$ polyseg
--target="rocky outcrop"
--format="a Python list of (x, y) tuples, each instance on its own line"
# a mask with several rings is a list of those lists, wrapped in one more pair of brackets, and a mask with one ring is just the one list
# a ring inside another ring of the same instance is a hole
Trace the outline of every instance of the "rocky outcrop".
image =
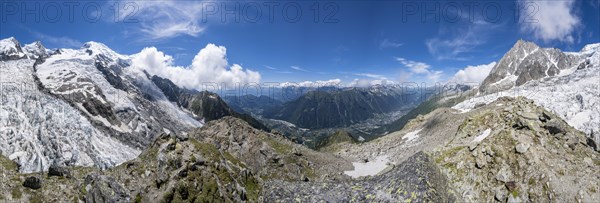
[(515, 99), (504, 97), (469, 115), (459, 127), (453, 139), (440, 148), (433, 150), (432, 154), (436, 162), (443, 170), (456, 190), (462, 192), (461, 198), (468, 201), (533, 202), (562, 202), (569, 201), (592, 202), (600, 200), (600, 195), (597, 181), (600, 170), (600, 154), (587, 144), (585, 134), (571, 127), (557, 116), (535, 105), (532, 101), (521, 97)]

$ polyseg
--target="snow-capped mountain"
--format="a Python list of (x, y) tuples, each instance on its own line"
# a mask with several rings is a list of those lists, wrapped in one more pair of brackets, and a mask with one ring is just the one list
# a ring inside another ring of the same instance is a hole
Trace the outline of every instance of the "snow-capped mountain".
[[(195, 113), (169, 100), (161, 88), (157, 87), (149, 75), (140, 68), (130, 66), (131, 57), (117, 53), (103, 44), (95, 42), (87, 42), (79, 49), (64, 49), (50, 50), (44, 47), (40, 41), (23, 46), (13, 37), (0, 40), (0, 85), (1, 89), (0, 114), (0, 153), (19, 163), (21, 172), (31, 172), (45, 170), (53, 163), (64, 165), (96, 166), (102, 168), (111, 167), (134, 158), (161, 133), (184, 134), (194, 128), (202, 126), (206, 116), (221, 111), (231, 111), (226, 105), (216, 107), (194, 106)], [(199, 116), (194, 114), (201, 111), (205, 114)]]
[(555, 48), (542, 48), (531, 42), (519, 40), (503, 57), (492, 69), (490, 73), (482, 83), (480, 87), (481, 92), (491, 93), (508, 89), (512, 87), (522, 85), (529, 81), (560, 75), (565, 75), (571, 73), (576, 69), (590, 63), (584, 53), (567, 53)]
[(79, 50), (63, 49), (58, 53), (46, 59), (36, 67), (38, 77), (43, 87), (71, 104), (79, 110), (94, 123), (109, 134), (119, 135), (115, 138), (132, 145), (141, 147), (147, 145), (155, 134), (165, 131), (178, 133), (183, 132), (191, 128), (200, 126), (199, 122), (188, 116), (168, 101), (162, 92), (148, 78), (144, 73), (135, 68), (129, 68), (129, 57), (115, 53), (104, 45), (96, 42), (88, 42)]
[[(533, 100), (537, 104), (555, 113), (575, 128), (584, 132), (597, 143), (600, 143), (600, 43), (587, 45), (580, 52), (562, 52), (557, 49), (549, 49), (541, 48), (530, 42), (519, 41), (493, 69), (480, 88), (480, 94), (474, 98), (467, 99), (453, 107), (462, 111), (468, 111), (483, 103), (490, 103), (500, 97), (507, 96), (515, 97), (523, 96)], [(493, 88), (498, 88), (494, 92)]]

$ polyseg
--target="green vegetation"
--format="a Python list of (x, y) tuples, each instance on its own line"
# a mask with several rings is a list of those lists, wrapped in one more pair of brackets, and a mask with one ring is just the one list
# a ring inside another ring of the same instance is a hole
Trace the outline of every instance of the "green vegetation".
[(264, 136), (261, 136), (261, 139), (266, 142), (270, 146), (278, 153), (281, 154), (286, 154), (290, 152), (291, 152), (292, 146), (284, 144), (275, 140), (272, 138)]
[(440, 155), (436, 157), (435, 162), (437, 163), (441, 163), (446, 157), (450, 157), (455, 156), (458, 152), (466, 147), (467, 146), (459, 146), (448, 150), (440, 152), (441, 153)]
[(13, 199), (21, 199), (22, 197), (22, 192), (18, 186), (16, 187), (15, 187), (11, 190), (11, 194)]
[(519, 193), (516, 189), (511, 192), (511, 193), (513, 197), (518, 197)]
[(0, 166), (1, 166), (5, 169), (9, 171), (17, 171), (18, 169), (17, 164), (13, 161), (3, 156), (0, 156)]
[(419, 115), (425, 115), (439, 108), (444, 107), (451, 107), (465, 100), (468, 95), (463, 95), (459, 97), (452, 98), (442, 101), (443, 97), (439, 95), (435, 95), (419, 104), (419, 105), (397, 120), (391, 123), (381, 127), (380, 129), (376, 130), (376, 133), (381, 134), (385, 132), (394, 132), (403, 129), (406, 124), (411, 120), (415, 118)]
[(316, 149), (320, 149), (334, 145), (334, 144), (346, 142), (349, 143), (357, 143), (357, 139), (356, 141), (348, 132), (341, 130), (340, 130), (325, 138), (316, 142), (315, 150)]

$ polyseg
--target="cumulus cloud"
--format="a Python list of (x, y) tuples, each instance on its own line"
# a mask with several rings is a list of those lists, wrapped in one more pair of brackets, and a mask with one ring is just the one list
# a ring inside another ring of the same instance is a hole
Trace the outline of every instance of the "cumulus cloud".
[(292, 82), (284, 82), (279, 85), (281, 87), (310, 87), (317, 88), (315, 87), (335, 86), (339, 86), (343, 83), (341, 79), (331, 79), (329, 80), (322, 80), (312, 81)]
[(575, 4), (575, 0), (545, 1), (519, 0), (521, 18), (520, 21), (521, 30), (528, 33), (532, 33), (537, 38), (547, 42), (554, 40), (557, 40), (562, 42), (573, 43), (575, 39), (574, 39), (573, 34), (581, 24), (581, 20), (574, 11)]
[(475, 66), (468, 66), (463, 69), (458, 71), (458, 72), (448, 81), (452, 83), (463, 84), (468, 84), (466, 83), (473, 84), (478, 84), (482, 82), (489, 74), (491, 70), (496, 64), (496, 62), (491, 62), (493, 63), (479, 65)]
[(353, 87), (369, 87), (379, 85), (385, 86), (386, 85), (395, 85), (396, 83), (392, 81), (384, 79), (368, 80), (370, 79), (354, 79), (353, 81), (348, 84), (348, 86)]
[(432, 70), (430, 65), (426, 63), (422, 62), (414, 61), (399, 57), (397, 57), (396, 60), (406, 67), (408, 68), (409, 72), (410, 75), (415, 74), (420, 75), (424, 75), (431, 82), (436, 83), (434, 82), (439, 82), (441, 78), (443, 75), (443, 71), (437, 70)]
[(206, 89), (207, 86), (217, 84), (218, 86), (233, 87), (238, 84), (243, 86), (247, 84), (260, 83), (261, 75), (257, 72), (244, 68), (237, 64), (229, 65), (226, 56), (226, 48), (222, 46), (218, 46), (213, 44), (209, 44), (198, 52), (194, 58), (190, 66), (186, 67), (178, 66), (173, 66), (173, 58), (158, 50), (154, 47), (145, 48), (139, 53), (132, 57), (132, 67), (145, 70), (152, 75), (157, 75), (171, 80), (176, 84), (188, 88), (200, 90)]

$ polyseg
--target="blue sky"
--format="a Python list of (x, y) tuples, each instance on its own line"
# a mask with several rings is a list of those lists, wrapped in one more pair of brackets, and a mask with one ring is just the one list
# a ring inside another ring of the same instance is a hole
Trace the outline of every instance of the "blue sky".
[[(531, 41), (545, 47), (555, 47), (568, 51), (577, 51), (586, 44), (600, 42), (599, 0), (577, 1), (504, 1), (462, 1), (458, 2), (436, 1), (304, 1), (277, 2), (267, 1), (215, 1), (211, 2), (179, 1), (128, 1), (122, 2), (86, 1), (82, 2), (60, 1), (2, 2), (0, 17), (0, 38), (15, 36), (22, 44), (40, 40), (49, 48), (69, 47), (76, 48), (86, 41), (98, 41), (123, 54), (136, 54), (146, 47), (154, 47), (173, 59), (168, 65), (189, 68), (200, 50), (212, 44), (226, 48), (226, 72), (235, 64), (258, 73), (262, 82), (309, 81), (339, 79), (347, 84), (356, 79), (371, 80), (442, 82), (451, 79), (456, 72), (468, 66), (474, 66), (498, 61), (507, 50), (519, 39)], [(233, 74), (230, 78), (249, 77), (245, 74)], [(297, 11), (302, 13), (296, 20)]]

